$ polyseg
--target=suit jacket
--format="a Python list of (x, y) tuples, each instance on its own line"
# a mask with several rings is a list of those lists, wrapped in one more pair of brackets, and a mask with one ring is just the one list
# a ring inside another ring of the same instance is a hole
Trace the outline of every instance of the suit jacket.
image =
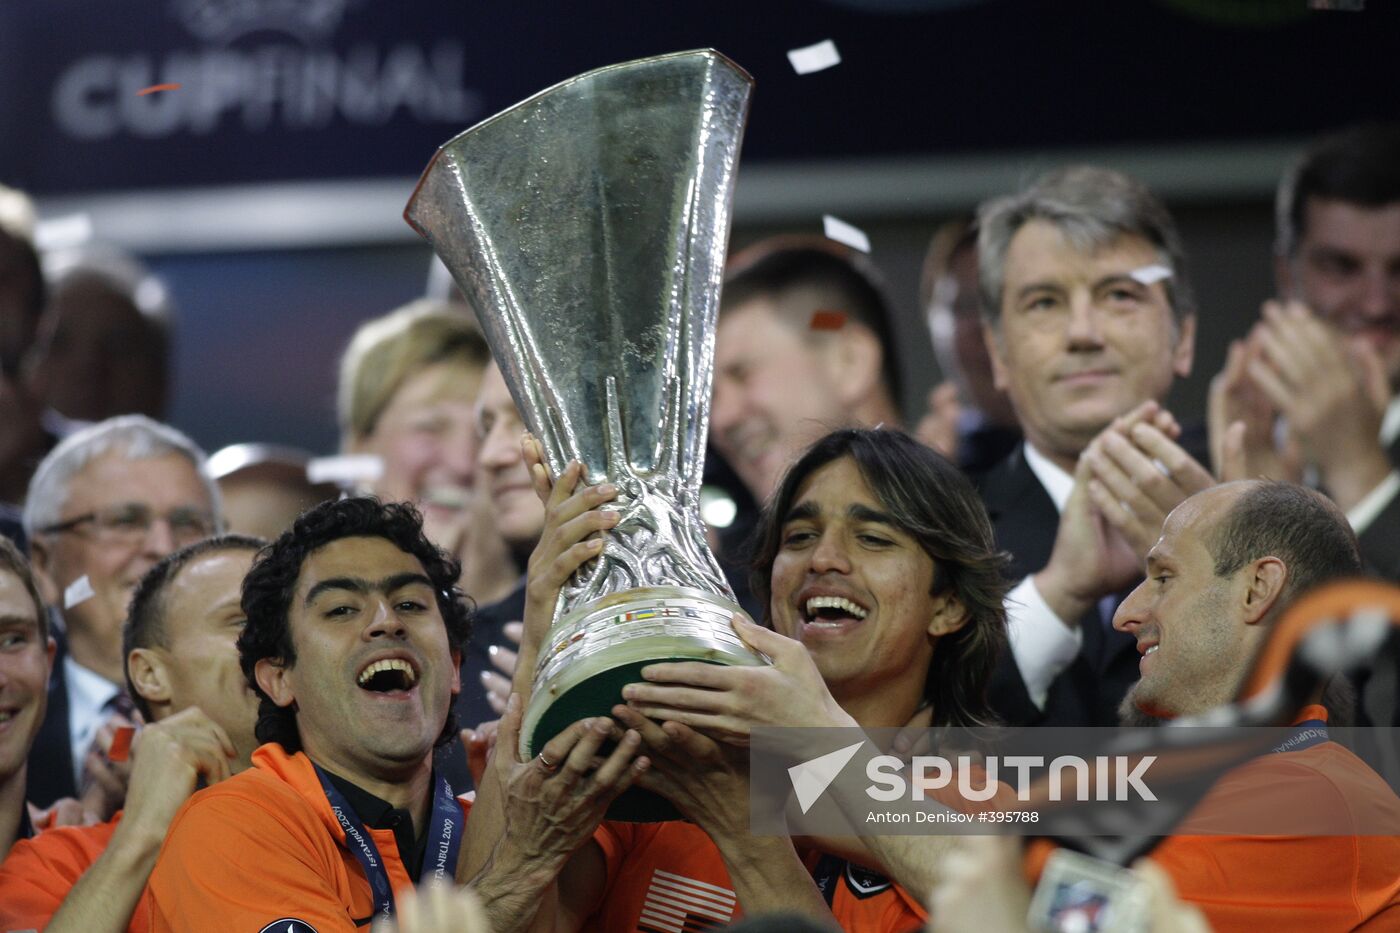
[[(1368, 568), (1380, 576), (1392, 582), (1400, 582), (1400, 495), (1396, 495), (1359, 537), (1361, 555)], [(1387, 449), (1391, 462), (1400, 469), (1400, 437)]]
[(49, 807), (57, 799), (77, 796), (73, 773), (74, 766), (69, 724), (69, 709), (64, 661), (66, 654), (66, 640), (61, 629), (54, 625), (54, 619), (51, 613), (50, 629), (58, 645), (48, 686), (46, 714), (27, 761), (27, 799), (41, 809)]
[[(1133, 637), (1106, 627), (1096, 606), (1079, 621), (1083, 637), (1080, 654), (1051, 684), (1043, 711), (1034, 705), (1010, 650), (1003, 655), (992, 677), (989, 693), (994, 710), (1009, 725), (1085, 726), (1118, 724), (1118, 704), (1137, 678), (1139, 657)], [(982, 476), (974, 477), (990, 517), (998, 547), (1012, 554), (1008, 575), (1014, 582), (1041, 570), (1049, 560), (1058, 528), (1059, 514), (1051, 498), (1025, 460), (1020, 445), (1007, 458)]]
[[(489, 648), (494, 645), (513, 647), (504, 636), (503, 629), (507, 622), (522, 620), (525, 600), (525, 585), (523, 580), (510, 594), (497, 602), (480, 608), (473, 614), (471, 632), (468, 642), (464, 645), (460, 669), (461, 691), (454, 704), (458, 728), (475, 728), (482, 723), (499, 718), (487, 701), (485, 689), (481, 681), (481, 673), (496, 670), (490, 659)], [(467, 765), (465, 749), (457, 735), (450, 742), (438, 750), (434, 761), (437, 772), (446, 778), (454, 792), (461, 794), (475, 787)]]

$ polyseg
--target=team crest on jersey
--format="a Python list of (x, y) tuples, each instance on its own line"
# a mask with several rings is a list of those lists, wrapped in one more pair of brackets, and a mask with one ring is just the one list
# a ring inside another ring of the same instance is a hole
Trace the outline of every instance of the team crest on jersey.
[(693, 933), (727, 925), (733, 917), (737, 899), (733, 891), (728, 889), (657, 869), (653, 871), (636, 929), (642, 933)]
[(265, 926), (259, 933), (317, 933), (314, 927), (304, 921), (292, 918), (282, 918)]
[(892, 887), (889, 879), (871, 870), (848, 863), (846, 871), (846, 879), (848, 886), (859, 899), (869, 898)]

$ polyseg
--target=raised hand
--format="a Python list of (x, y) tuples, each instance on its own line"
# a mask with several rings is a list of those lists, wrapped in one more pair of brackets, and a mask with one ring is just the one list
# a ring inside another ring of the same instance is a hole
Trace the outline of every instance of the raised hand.
[(1361, 340), (1348, 341), (1337, 330), (1313, 315), (1301, 302), (1265, 302), (1263, 318), (1252, 330), (1248, 339), (1258, 350), (1245, 365), (1250, 379), (1284, 416), (1307, 461), (1316, 465), (1331, 496), (1345, 511), (1358, 503), (1389, 474), (1391, 466), (1379, 441), (1379, 429), (1389, 395), (1383, 366), (1373, 347)]
[(489, 646), (489, 655), (494, 671), (483, 671), (481, 677), (488, 703), (497, 715), (502, 714), (511, 691), (513, 679), (517, 669), (519, 655), (518, 651), (523, 635), (523, 621), (507, 622), (502, 628), (507, 643)]
[(1301, 455), (1290, 437), (1280, 444), (1275, 436), (1278, 409), (1249, 377), (1248, 369), (1260, 352), (1256, 344), (1243, 341), (1233, 341), (1228, 351), (1225, 366), (1212, 380), (1209, 391), (1207, 424), (1212, 461), (1217, 475), (1222, 482), (1262, 477), (1293, 482), (1301, 480)]
[(833, 699), (807, 650), (798, 642), (755, 624), (743, 613), (734, 614), (732, 625), (743, 642), (772, 659), (771, 666), (724, 666), (699, 662), (651, 664), (641, 670), (645, 682), (624, 686), (623, 695), (629, 706), (644, 716), (683, 724), (731, 744), (747, 747), (752, 726), (856, 726), (856, 722)]
[(545, 523), (540, 540), (530, 558), (527, 573), (523, 652), (531, 661), (547, 633), (561, 588), (578, 569), (601, 554), (605, 541), (598, 533), (614, 527), (620, 519), (619, 513), (598, 507), (616, 498), (619, 490), (612, 484), (579, 488), (584, 469), (582, 464), (571, 462), (556, 481), (549, 484), (542, 464), (535, 460), (531, 465), (538, 492), (548, 488)]
[(372, 933), (491, 933), (491, 926), (479, 898), (471, 889), (434, 881), (430, 881), (416, 888), (409, 888), (396, 894), (397, 917), (392, 920), (378, 920), (372, 927)]
[(105, 821), (123, 807), (131, 777), (133, 764), (130, 760), (114, 760), (109, 754), (115, 737), (121, 729), (135, 729), (137, 724), (120, 713), (113, 713), (105, 720), (90, 744), (83, 763), (82, 784), (79, 800), (83, 810), (96, 816), (99, 821)]
[(978, 933), (985, 930), (995, 930), (1007, 933), (1026, 931), (1030, 892), (1021, 870), (1021, 840), (1013, 837), (993, 836), (969, 836), (957, 839), (943, 858), (938, 880), (929, 897), (930, 933)]
[(648, 757), (638, 757), (641, 736), (630, 730), (619, 737), (612, 752), (599, 763), (595, 762), (605, 742), (615, 737), (615, 725), (606, 716), (577, 721), (546, 743), (540, 754), (522, 763), (517, 755), (523, 708), (519, 695), (513, 695), (499, 725), (499, 731), (491, 763), (505, 792), (503, 835), (493, 859), (553, 878), (568, 857), (592, 835), (612, 801), (635, 782), (651, 766)]
[(159, 722), (142, 727), (133, 744), (131, 777), (121, 826), (124, 830), (141, 832), (144, 838), (160, 842), (179, 808), (194, 791), (201, 775), (209, 785), (230, 777), (237, 752), (225, 731), (197, 708), (192, 707)]
[(678, 722), (656, 722), (624, 705), (617, 705), (612, 712), (618, 723), (639, 734), (652, 766), (638, 780), (639, 785), (668, 799), (687, 817), (713, 837), (717, 835), (741, 836), (748, 831), (748, 808), (749, 790), (747, 754), (736, 747), (720, 743)]
[[(1095, 479), (1090, 458), (1081, 455), (1076, 467), (1074, 487), (1060, 519), (1050, 561), (1034, 578), (1036, 589), (1062, 622), (1072, 627), (1100, 598), (1127, 588), (1141, 576), (1142, 561), (1130, 543), (1095, 504), (1090, 485), (1103, 482)], [(1101, 498), (1108, 493), (1104, 487), (1096, 493)]]
[(1118, 419), (1095, 438), (1079, 458), (1088, 461), (1090, 479), (1087, 488), (1092, 505), (1129, 544), (1141, 562), (1158, 539), (1166, 516), (1186, 498), (1215, 484), (1215, 478), (1175, 442), (1174, 421), (1164, 431), (1162, 413), (1156, 402), (1148, 402), (1128, 415)]

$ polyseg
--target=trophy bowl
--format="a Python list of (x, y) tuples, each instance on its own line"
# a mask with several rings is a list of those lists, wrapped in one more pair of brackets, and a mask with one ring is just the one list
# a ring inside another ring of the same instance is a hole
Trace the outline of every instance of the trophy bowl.
[[(548, 739), (579, 718), (608, 714), (647, 663), (688, 660), (741, 666), (768, 663), (736, 637), (730, 619), (740, 609), (706, 541), (698, 506), (713, 373), (714, 334), (736, 168), (752, 79), (718, 52), (703, 50), (654, 57), (593, 70), (541, 92), (454, 137), (435, 153), (405, 211), (406, 220), (429, 241), (474, 308), (522, 417), (543, 448), (547, 467), (556, 478), (572, 459), (586, 465), (586, 484), (614, 483), (620, 495), (604, 507), (622, 512), (598, 557), (580, 570), (561, 593), (540, 651), (519, 745), (522, 758), (534, 756)], [(609, 811), (613, 818), (646, 821), (676, 817), (668, 803), (642, 791), (629, 791)]]

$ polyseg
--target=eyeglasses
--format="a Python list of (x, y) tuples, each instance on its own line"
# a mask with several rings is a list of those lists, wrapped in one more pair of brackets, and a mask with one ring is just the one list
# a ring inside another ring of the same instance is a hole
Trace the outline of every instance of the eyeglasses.
[(177, 508), (162, 516), (157, 515), (147, 506), (137, 503), (124, 503), (93, 511), (37, 530), (41, 533), (52, 534), (74, 531), (91, 522), (98, 536), (115, 542), (134, 543), (144, 539), (156, 521), (162, 520), (168, 525), (172, 538), (179, 547), (210, 537), (215, 531), (215, 520), (209, 512), (190, 508)]

